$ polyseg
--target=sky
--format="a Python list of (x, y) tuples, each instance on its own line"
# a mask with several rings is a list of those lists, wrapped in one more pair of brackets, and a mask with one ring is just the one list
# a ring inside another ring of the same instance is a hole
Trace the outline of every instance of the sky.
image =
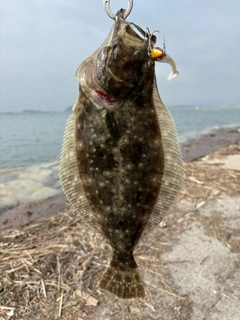
[[(102, 0), (0, 0), (0, 112), (20, 112), (26, 109), (49, 111), (63, 111), (68, 107), (76, 102), (78, 95), (78, 81), (75, 77), (75, 71), (82, 61), (100, 46), (107, 36), (113, 22), (104, 11)], [(175, 61), (180, 73), (178, 77), (169, 82), (166, 78), (171, 71), (170, 65), (160, 63), (156, 63), (156, 70), (159, 92), (166, 106), (186, 105), (211, 106), (217, 106), (240, 105), (240, 0), (205, 0), (201, 1), (187, 0), (134, 0), (133, 10), (127, 20), (135, 23), (144, 29), (148, 27), (151, 31), (158, 30), (165, 35), (167, 51)], [(127, 7), (128, 0), (110, 0), (111, 8), (114, 13), (119, 9)], [(162, 46), (162, 36), (157, 41), (157, 46)]]

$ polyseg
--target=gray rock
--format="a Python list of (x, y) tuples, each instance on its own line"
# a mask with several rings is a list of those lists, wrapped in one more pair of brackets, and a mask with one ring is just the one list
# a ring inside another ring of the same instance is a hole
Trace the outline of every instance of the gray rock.
[(0, 198), (0, 213), (7, 209), (11, 209), (19, 205), (20, 203), (20, 201), (14, 198)]
[(18, 178), (22, 180), (29, 179), (27, 180), (31, 180), (44, 184), (49, 183), (49, 180), (52, 180), (51, 175), (52, 175), (52, 171), (48, 169), (43, 169), (37, 168), (39, 169), (29, 169), (21, 173)]
[(8, 182), (4, 184), (0, 184), (0, 194), (12, 197), (17, 199), (22, 202), (27, 202), (33, 200), (38, 200), (50, 197), (59, 194), (60, 190), (57, 190), (43, 185), (42, 183), (34, 181), (30, 179), (19, 179), (17, 180)]
[(192, 314), (191, 319), (224, 319), (226, 320), (239, 319), (240, 313), (236, 308), (240, 300), (240, 293), (237, 285), (240, 278), (240, 270), (236, 268), (236, 264), (239, 264), (239, 256), (231, 252), (229, 248), (223, 245), (220, 241), (205, 234), (202, 226), (198, 223), (192, 223), (181, 235), (179, 239), (174, 245), (172, 251), (162, 254), (160, 259), (169, 264), (170, 271), (180, 295), (187, 295), (190, 299), (192, 303)]
[(12, 169), (8, 170), (1, 170), (0, 173), (0, 183), (4, 183), (14, 180), (18, 177), (21, 172), (20, 170), (16, 169)]
[(208, 202), (200, 211), (201, 215), (207, 216), (208, 217), (215, 216), (219, 217), (224, 218), (224, 223), (226, 227), (233, 229), (240, 229), (240, 198), (238, 197), (230, 197), (229, 195), (223, 194), (213, 203), (214, 202)]

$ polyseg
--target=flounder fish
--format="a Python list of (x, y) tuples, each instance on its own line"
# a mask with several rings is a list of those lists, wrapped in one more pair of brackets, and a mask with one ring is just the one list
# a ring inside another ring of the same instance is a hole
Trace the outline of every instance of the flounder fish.
[(105, 42), (77, 68), (76, 76), (79, 81), (79, 97), (68, 120), (64, 139), (60, 165), (60, 180), (65, 193), (72, 207), (82, 219), (106, 238), (112, 247), (112, 259), (99, 284), (100, 288), (108, 291), (123, 299), (144, 297), (144, 289), (133, 254), (138, 242), (159, 224), (175, 199), (184, 182), (184, 168), (175, 127), (172, 117), (160, 98), (156, 84), (155, 69), (155, 61), (169, 62), (174, 67), (170, 79), (178, 73), (174, 61), (160, 48), (154, 48), (156, 36), (125, 20), (123, 8), (116, 15), (115, 22)]

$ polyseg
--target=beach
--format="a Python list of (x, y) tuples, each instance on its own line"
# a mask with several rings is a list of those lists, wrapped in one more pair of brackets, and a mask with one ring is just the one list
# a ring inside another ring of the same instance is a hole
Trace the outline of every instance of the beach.
[[(1, 256), (0, 281), (2, 288), (0, 295), (0, 315), (4, 319), (8, 319), (8, 313), (12, 311), (13, 319), (52, 319), (85, 319), (114, 320), (131, 319), (138, 320), (162, 319), (166, 320), (177, 319), (184, 320), (213, 319), (236, 320), (240, 318), (239, 302), (240, 297), (240, 133), (238, 127), (213, 130), (209, 133), (185, 142), (182, 146), (183, 158), (186, 164), (186, 183), (180, 194), (178, 199), (160, 225), (145, 239), (139, 245), (135, 254), (146, 292), (146, 299), (124, 302), (98, 289), (97, 284), (111, 257), (110, 247), (102, 237), (82, 222), (70, 208), (61, 190), (57, 175), (58, 163), (44, 164), (22, 170), (9, 172), (0, 177), (1, 196), (3, 200), (0, 209), (0, 232)], [(29, 198), (29, 188), (34, 191)]]

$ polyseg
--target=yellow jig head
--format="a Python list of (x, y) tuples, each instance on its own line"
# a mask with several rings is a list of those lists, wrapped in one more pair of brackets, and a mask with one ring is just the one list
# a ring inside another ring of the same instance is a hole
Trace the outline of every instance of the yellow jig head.
[(158, 62), (158, 60), (163, 58), (164, 54), (164, 51), (162, 49), (158, 48), (153, 48), (151, 51), (150, 55), (152, 59), (157, 60)]
[(171, 58), (171, 56), (167, 54), (165, 50), (158, 47), (156, 47), (151, 50), (150, 55), (153, 60), (161, 62), (170, 64), (172, 68), (172, 72), (169, 75), (167, 79), (169, 81), (176, 77), (179, 73), (179, 71), (177, 70), (175, 61)]

